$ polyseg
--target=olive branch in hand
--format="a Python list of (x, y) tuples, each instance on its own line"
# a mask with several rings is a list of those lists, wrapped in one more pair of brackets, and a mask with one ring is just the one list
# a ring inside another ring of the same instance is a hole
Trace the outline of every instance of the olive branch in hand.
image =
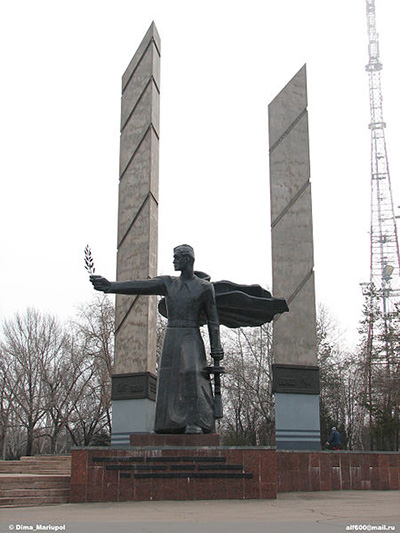
[(84, 260), (85, 268), (90, 275), (93, 275), (95, 272), (94, 261), (92, 255), (91, 249), (90, 249), (89, 245), (86, 245), (84, 252)]

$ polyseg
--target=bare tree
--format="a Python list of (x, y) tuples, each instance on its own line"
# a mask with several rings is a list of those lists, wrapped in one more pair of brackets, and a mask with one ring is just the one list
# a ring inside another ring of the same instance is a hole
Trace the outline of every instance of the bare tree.
[(325, 307), (319, 305), (317, 319), (317, 357), (320, 375), (320, 413), (321, 435), (323, 443), (328, 440), (332, 426), (337, 426), (342, 435), (342, 443), (346, 441), (345, 430), (346, 425), (345, 420), (346, 418), (344, 410), (344, 384), (341, 373), (343, 366), (338, 340), (339, 335), (336, 324)]
[(320, 399), (321, 429), (323, 441), (327, 441), (332, 426), (336, 426), (342, 434), (342, 445), (350, 449), (363, 449), (363, 435), (365, 431), (365, 410), (363, 406), (363, 385), (365, 370), (359, 363), (359, 358), (356, 354), (342, 349), (341, 344), (342, 335), (336, 323), (332, 318), (326, 308), (320, 306), (318, 311), (317, 324), (317, 350), (321, 389)]
[(8, 387), (7, 370), (5, 363), (5, 356), (0, 349), (0, 455), (3, 460), (6, 458), (7, 453), (7, 449), (9, 445), (11, 425), (12, 411), (12, 399), (11, 392)]
[(372, 285), (366, 293), (366, 302), (364, 306), (360, 330), (360, 343), (358, 353), (358, 367), (363, 376), (362, 389), (360, 393), (360, 401), (364, 411), (365, 424), (364, 439), (364, 447), (368, 449), (385, 450), (399, 450), (400, 441), (400, 316), (400, 308), (398, 303), (394, 309), (383, 314), (381, 303), (382, 296)]
[(95, 442), (105, 444), (109, 441), (111, 430), (111, 380), (113, 365), (114, 328), (114, 307), (108, 296), (101, 295), (95, 298), (92, 302), (81, 307), (79, 313), (78, 319), (71, 324), (71, 333), (70, 354), (72, 377), (75, 384), (70, 392), (63, 417), (64, 422), (74, 444), (87, 446)]
[(28, 309), (25, 314), (16, 314), (14, 318), (3, 322), (3, 334), (2, 351), (4, 355), (2, 365), (2, 375), (5, 389), (19, 423), (26, 430), (26, 455), (32, 455), (35, 435), (46, 414), (47, 400), (44, 388), (43, 373), (44, 369), (51, 369), (55, 366), (64, 342), (64, 336), (61, 328), (55, 316), (40, 313), (33, 309)]
[(69, 443), (84, 445), (109, 442), (111, 427), (111, 380), (113, 359), (114, 308), (108, 297), (102, 296), (81, 307), (77, 321), (61, 327), (56, 318), (29, 308), (24, 315), (17, 314), (13, 319), (4, 322), (1, 346), (2, 355), (0, 367), (0, 397), (1, 403), (0, 420), (1, 424), (0, 439), (3, 456), (14, 456), (17, 452), (22, 429), (25, 436), (24, 454), (31, 455), (36, 445), (36, 451), (44, 451), (52, 453), (69, 451)]
[(274, 421), (273, 399), (271, 393), (272, 369), (272, 352), (271, 348), (272, 330), (270, 325), (265, 325), (258, 328), (239, 328), (235, 330), (224, 330), (223, 341), (225, 353), (224, 365), (226, 369), (223, 392), (225, 416), (220, 427), (224, 440), (227, 444), (246, 445), (265, 445), (273, 443)]
[(42, 369), (43, 388), (46, 399), (46, 415), (44, 421), (44, 427), (42, 434), (49, 439), (50, 446), (48, 452), (53, 454), (57, 452), (66, 452), (69, 448), (65, 438), (60, 437), (65, 433), (73, 406), (77, 400), (77, 390), (79, 389), (82, 377), (87, 371), (87, 367), (90, 367), (90, 363), (86, 359), (86, 354), (81, 352), (81, 347), (76, 340), (74, 331), (66, 329), (64, 343), (62, 352), (58, 358), (57, 363)]

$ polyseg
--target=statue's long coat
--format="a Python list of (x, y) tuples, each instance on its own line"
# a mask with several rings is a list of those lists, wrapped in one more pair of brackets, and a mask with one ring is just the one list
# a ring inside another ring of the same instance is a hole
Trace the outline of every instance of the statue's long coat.
[(131, 291), (137, 294), (164, 295), (168, 321), (158, 373), (155, 423), (155, 432), (160, 433), (179, 433), (184, 431), (187, 426), (200, 426), (205, 433), (214, 431), (214, 400), (209, 375), (206, 369), (207, 363), (204, 345), (199, 329), (201, 316), (206, 318), (210, 334), (211, 349), (220, 349), (218, 316), (213, 285), (208, 281), (195, 276), (188, 281), (180, 277), (160, 276), (148, 280), (129, 282)]

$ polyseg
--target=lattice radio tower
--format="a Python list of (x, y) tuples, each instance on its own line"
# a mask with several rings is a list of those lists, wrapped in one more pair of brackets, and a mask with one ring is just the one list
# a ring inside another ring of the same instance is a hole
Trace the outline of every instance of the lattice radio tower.
[(374, 287), (375, 293), (381, 303), (381, 311), (384, 320), (389, 320), (395, 299), (400, 295), (400, 259), (396, 221), (394, 210), (387, 151), (385, 139), (385, 129), (386, 125), (383, 119), (381, 79), (382, 64), (380, 60), (379, 45), (379, 36), (376, 30), (375, 0), (366, 0), (369, 47), (369, 61), (366, 67), (369, 79), (370, 114), (371, 120), (369, 127), (371, 134), (371, 215), (370, 238), (370, 288)]
[[(394, 210), (387, 151), (385, 139), (385, 123), (383, 119), (381, 79), (382, 64), (380, 60), (379, 45), (379, 36), (376, 30), (375, 0), (366, 0), (367, 20), (369, 47), (369, 61), (366, 67), (369, 80), (369, 92), (371, 121), (369, 127), (371, 134), (371, 214), (370, 237), (370, 282), (364, 285), (364, 293), (367, 297), (368, 313), (368, 333), (365, 357), (365, 388), (364, 405), (369, 404), (370, 429), (372, 428), (372, 407), (377, 397), (375, 382), (377, 374), (383, 375), (386, 368), (389, 376), (389, 369), (397, 358), (390, 335), (394, 306), (400, 294), (400, 260), (396, 220)], [(380, 389), (385, 391), (385, 384), (381, 381)], [(370, 430), (371, 448), (373, 444), (372, 434)]]

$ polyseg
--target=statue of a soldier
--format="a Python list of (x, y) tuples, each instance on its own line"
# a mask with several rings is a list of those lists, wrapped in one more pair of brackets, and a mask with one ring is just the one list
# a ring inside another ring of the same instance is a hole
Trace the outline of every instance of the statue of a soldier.
[(209, 375), (206, 369), (207, 363), (203, 341), (199, 329), (201, 312), (206, 314), (212, 355), (222, 358), (223, 354), (220, 343), (219, 324), (214, 289), (212, 283), (199, 277), (194, 274), (194, 249), (188, 245), (182, 245), (174, 248), (174, 269), (181, 272), (180, 277), (162, 276), (147, 280), (111, 283), (99, 276), (92, 276), (91, 280), (95, 289), (108, 293), (161, 295), (165, 296), (168, 318), (168, 325), (165, 336), (158, 375), (155, 427), (156, 433), (208, 433), (214, 431), (214, 400)]
[(226, 281), (211, 283), (207, 274), (194, 271), (194, 251), (191, 246), (184, 244), (174, 248), (174, 269), (181, 272), (180, 277), (160, 276), (151, 279), (120, 282), (111, 282), (100, 276), (92, 275), (90, 279), (95, 289), (107, 293), (125, 294), (160, 295), (165, 296), (159, 306), (160, 311), (168, 320), (158, 374), (156, 404), (155, 433), (209, 433), (214, 431), (215, 419), (223, 415), (214, 400), (203, 340), (200, 333), (200, 326), (207, 322), (211, 349), (211, 355), (216, 365), (213, 369), (215, 377), (215, 386), (219, 381), (218, 365), (223, 356), (220, 339), (219, 322), (231, 327), (259, 325), (271, 320), (276, 313), (281, 313), (288, 310), (285, 300), (272, 298), (271, 294), (257, 285), (239, 285)]

